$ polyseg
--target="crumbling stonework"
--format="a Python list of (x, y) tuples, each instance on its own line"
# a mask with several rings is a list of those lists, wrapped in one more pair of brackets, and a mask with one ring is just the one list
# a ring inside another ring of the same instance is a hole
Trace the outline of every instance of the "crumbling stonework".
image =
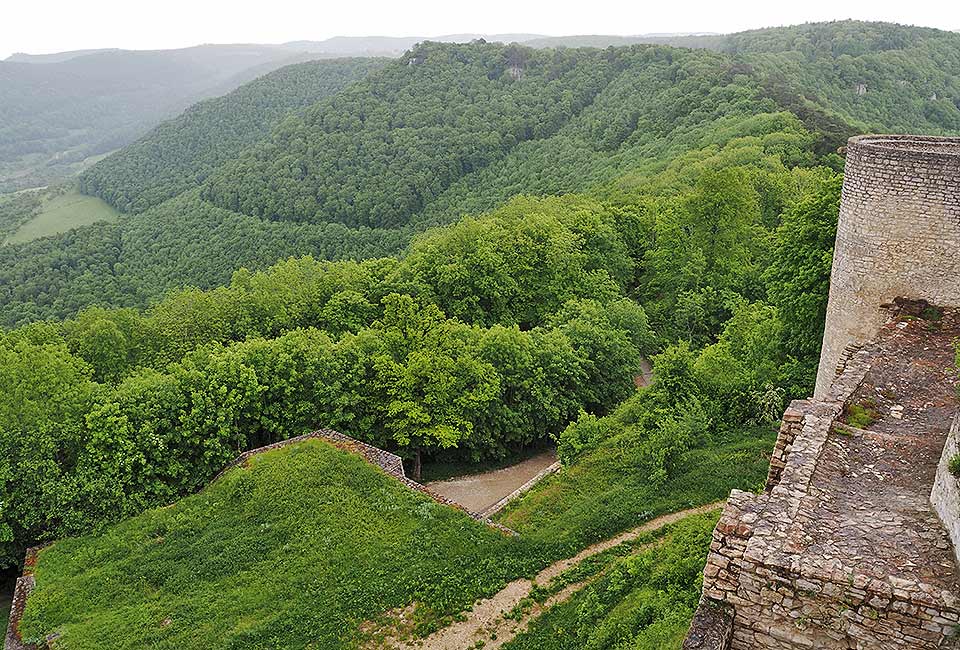
[(31, 643), (24, 643), (19, 634), (19, 625), (26, 606), (27, 599), (33, 590), (35, 585), (33, 570), (39, 548), (35, 547), (26, 550), (23, 573), (17, 580), (14, 591), (5, 639), (4, 650), (38, 650), (38, 645)]
[[(785, 414), (762, 495), (733, 491), (716, 528), (704, 573), (703, 599), (684, 647), (726, 650), (809, 648), (837, 649), (960, 648), (960, 487), (946, 465), (960, 447), (954, 341), (960, 338), (960, 310), (934, 308), (932, 304), (960, 307), (960, 139), (905, 136), (862, 136), (849, 140), (824, 339), (814, 399), (793, 402)], [(715, 624), (717, 611), (729, 612), (730, 630)], [(844, 421), (851, 412), (859, 414), (855, 427)]]
[(833, 264), (825, 333), (815, 396), (822, 397), (829, 388), (840, 355), (849, 344), (871, 340), (886, 316), (880, 306), (899, 296), (911, 296), (942, 305), (960, 305), (960, 138), (941, 138), (914, 136), (862, 136), (851, 138), (847, 146), (843, 190)]
[(952, 541), (956, 559), (960, 564), (960, 480), (950, 472), (949, 466), (950, 460), (960, 454), (960, 413), (958, 413), (945, 443), (938, 467), (933, 489), (931, 493), (931, 503), (944, 525)]
[(341, 449), (361, 456), (370, 463), (379, 467), (392, 476), (406, 477), (401, 458), (395, 454), (367, 444), (345, 435), (331, 429), (320, 429), (313, 432), (247, 451), (241, 454), (224, 468), (213, 480), (217, 480), (231, 468), (246, 464), (251, 457), (269, 451), (314, 438), (322, 439)]
[(771, 457), (765, 489), (770, 490), (779, 483), (790, 451), (797, 435), (802, 431), (804, 419), (804, 402), (794, 402), (785, 412), (782, 418), (780, 430)]
[[(947, 310), (941, 321), (893, 320), (882, 328), (875, 341), (851, 349), (822, 399), (793, 402), (785, 416), (766, 488), (762, 495), (733, 491), (715, 530), (704, 574), (703, 601), (684, 648), (753, 649), (821, 648), (831, 650), (896, 648), (913, 649), (957, 648), (960, 619), (960, 577), (951, 540), (930, 503), (930, 495), (946, 438), (957, 417), (957, 381), (953, 342), (960, 334), (960, 312)], [(725, 630), (697, 627), (705, 612), (720, 606), (732, 611), (731, 633), (724, 643)], [(853, 404), (868, 405), (879, 418), (865, 429), (844, 425), (844, 413)]]

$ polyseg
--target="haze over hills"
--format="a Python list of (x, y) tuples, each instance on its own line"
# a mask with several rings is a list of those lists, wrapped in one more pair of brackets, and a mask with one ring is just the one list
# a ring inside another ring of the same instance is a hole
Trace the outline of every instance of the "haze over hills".
[[(90, 170), (81, 180), (84, 188), (123, 209), (149, 213), (70, 234), (68, 247), (49, 239), (0, 250), (8, 291), (0, 298), (10, 323), (45, 315), (67, 315), (90, 300), (138, 305), (169, 288), (189, 284), (207, 287), (225, 283), (238, 265), (260, 267), (284, 256), (307, 253), (323, 257), (374, 256), (399, 251), (416, 231), (497, 206), (515, 194), (583, 191), (610, 183), (630, 184), (685, 151), (758, 132), (760, 115), (791, 114), (816, 136), (819, 155), (834, 151), (847, 136), (858, 131), (892, 129), (947, 133), (959, 125), (957, 66), (960, 38), (956, 33), (873, 23), (844, 22), (763, 30), (727, 37), (712, 51), (641, 45), (610, 50), (542, 50), (500, 45), (427, 45), (309, 108), (245, 152), (225, 147), (213, 158), (176, 134), (215, 128), (217, 112), (230, 111), (230, 97), (184, 116)], [(86, 273), (92, 248), (110, 271)], [(197, 155), (218, 161), (214, 167), (190, 168)], [(70, 258), (81, 251), (79, 260), (50, 266), (48, 255)], [(257, 100), (242, 110), (257, 122)], [(291, 93), (279, 82), (275, 95)], [(181, 180), (167, 183), (174, 168)], [(336, 164), (336, 177), (323, 171)]]
[(88, 158), (106, 153), (127, 144), (163, 119), (175, 115), (200, 99), (222, 94), (266, 72), (303, 59), (304, 55), (272, 47), (242, 46), (201, 46), (181, 50), (133, 52), (114, 50), (82, 54), (46, 64), (0, 61), (0, 191), (43, 185), (66, 175)]
[(398, 56), (421, 41), (464, 42), (482, 38), (492, 42), (520, 42), (543, 37), (531, 34), (457, 34), (434, 37), (336, 37), (319, 41), (304, 40), (280, 44), (203, 45), (171, 50), (91, 49), (40, 55), (16, 53), (0, 63), (0, 193), (44, 185), (75, 174), (102, 155), (131, 142), (162, 120), (173, 116), (200, 99), (224, 94), (243, 83), (284, 65), (312, 59), (336, 57)]
[[(588, 46), (588, 43), (578, 44), (578, 39), (595, 39), (599, 43), (610, 45), (625, 45), (637, 43), (654, 42), (658, 39), (672, 39), (699, 36), (718, 36), (717, 34), (694, 32), (690, 33), (661, 33), (630, 36), (592, 35), (550, 36), (538, 34), (516, 33), (496, 34), (464, 33), (435, 36), (415, 36), (405, 37), (383, 36), (337, 36), (320, 40), (299, 40), (276, 44), (260, 44), (259, 47), (271, 47), (288, 50), (338, 56), (378, 56), (399, 55), (418, 43), (426, 41), (454, 43), (464, 43), (479, 39), (507, 44), (515, 42), (535, 47), (552, 47), (557, 45), (576, 46)], [(4, 60), (8, 62), (39, 63), (56, 63), (86, 55), (105, 52), (143, 52), (147, 50), (124, 50), (120, 48), (101, 48), (68, 51), (45, 54), (34, 54), (19, 52), (10, 55)], [(231, 45), (207, 45), (199, 47), (231, 47)], [(152, 50), (156, 52), (169, 52), (177, 50)]]

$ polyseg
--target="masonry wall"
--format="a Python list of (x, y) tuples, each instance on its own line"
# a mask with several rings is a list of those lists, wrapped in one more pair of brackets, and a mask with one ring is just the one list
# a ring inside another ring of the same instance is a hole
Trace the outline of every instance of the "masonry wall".
[[(958, 647), (960, 624), (960, 597), (922, 582), (891, 577), (885, 580), (873, 578), (828, 556), (801, 559), (793, 542), (810, 522), (804, 504), (826, 442), (847, 401), (858, 390), (871, 366), (870, 350), (852, 344), (843, 351), (839, 371), (821, 400), (798, 400), (791, 403), (785, 414), (771, 462), (767, 484), (762, 495), (733, 490), (714, 531), (705, 569), (701, 602), (683, 646), (685, 650), (789, 650), (804, 649), (840, 650), (861, 649), (932, 650)], [(954, 517), (959, 516), (960, 496), (955, 478), (950, 485), (954, 490), (943, 490)], [(950, 436), (955, 446), (960, 436), (960, 413)]]
[(815, 395), (820, 398), (830, 386), (841, 352), (850, 344), (871, 339), (885, 318), (880, 306), (901, 295), (925, 299), (935, 304), (960, 305), (960, 138), (930, 138), (915, 136), (861, 136), (850, 139), (847, 147), (843, 189), (833, 264), (825, 333)]
[(949, 461), (960, 453), (960, 413), (958, 413), (945, 443), (931, 495), (931, 503), (944, 525), (953, 543), (955, 556), (960, 565), (960, 480), (949, 471)]

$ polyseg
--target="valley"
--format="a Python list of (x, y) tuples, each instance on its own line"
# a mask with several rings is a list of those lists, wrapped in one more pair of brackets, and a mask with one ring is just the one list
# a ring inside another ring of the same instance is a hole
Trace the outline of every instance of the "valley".
[(120, 213), (115, 209), (98, 198), (81, 194), (75, 190), (69, 190), (64, 193), (44, 198), (37, 214), (21, 225), (5, 240), (4, 244), (12, 244), (28, 242), (38, 238), (63, 233), (72, 229), (95, 223), (116, 221)]

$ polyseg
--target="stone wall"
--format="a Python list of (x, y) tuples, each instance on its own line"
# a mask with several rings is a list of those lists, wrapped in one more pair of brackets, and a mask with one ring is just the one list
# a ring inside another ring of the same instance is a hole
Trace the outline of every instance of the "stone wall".
[(24, 612), (27, 600), (35, 585), (33, 571), (39, 547), (35, 547), (27, 550), (25, 555), (23, 575), (17, 579), (13, 597), (4, 646), (4, 650), (38, 650), (38, 645), (30, 643), (23, 643), (19, 633), (19, 624)]
[(949, 461), (960, 453), (960, 413), (958, 413), (949, 435), (946, 440), (938, 467), (935, 482), (931, 494), (931, 502), (948, 533), (953, 543), (955, 556), (960, 564), (960, 480), (949, 471)]
[(769, 468), (765, 488), (768, 492), (779, 483), (795, 438), (802, 431), (804, 406), (807, 402), (795, 401), (784, 413), (775, 446), (771, 455)]
[(320, 429), (313, 432), (254, 449), (244, 452), (232, 461), (214, 477), (214, 481), (218, 479), (231, 468), (243, 465), (253, 456), (269, 451), (314, 438), (322, 439), (344, 450), (359, 455), (372, 464), (379, 467), (392, 476), (406, 478), (401, 458), (395, 454), (367, 444), (330, 429)]
[[(927, 324), (918, 321), (886, 324), (878, 341), (847, 349), (841, 370), (820, 400), (794, 401), (785, 413), (764, 493), (732, 492), (714, 532), (704, 573), (702, 600), (684, 644), (685, 650), (886, 649), (928, 650), (960, 647), (960, 590), (955, 562), (933, 515), (920, 526), (891, 517), (881, 522), (875, 510), (857, 521), (849, 513), (837, 514), (826, 530), (847, 532), (857, 538), (865, 528), (874, 531), (879, 542), (850, 554), (841, 542), (822, 536), (824, 513), (837, 513), (837, 486), (824, 481), (824, 475), (843, 475), (848, 485), (858, 482), (858, 473), (874, 471), (867, 459), (841, 457), (838, 462), (837, 450), (851, 449), (854, 440), (849, 427), (836, 427), (850, 401), (883, 391), (874, 381), (884, 363), (904, 354), (903, 349), (912, 345), (920, 355), (931, 354), (925, 341)], [(956, 371), (943, 368), (952, 353), (953, 332), (942, 335), (938, 357), (898, 359), (906, 367), (927, 367), (937, 378)], [(900, 547), (905, 570), (896, 576), (871, 564), (870, 551), (880, 554), (884, 543)], [(956, 480), (951, 475), (946, 488), (936, 487), (933, 493), (943, 495), (956, 535), (960, 532), (960, 498)], [(921, 386), (916, 408), (908, 403), (926, 427), (932, 405), (942, 399)], [(936, 559), (939, 566), (946, 557), (951, 568), (916, 567), (929, 559), (913, 540), (924, 540), (930, 548), (944, 550)], [(958, 444), (960, 417), (957, 413), (944, 454), (944, 460)], [(856, 430), (894, 449), (898, 442), (884, 433)], [(898, 459), (895, 471), (911, 473), (910, 460)], [(956, 390), (947, 377), (940, 392)], [(941, 409), (956, 409), (955, 400)], [(886, 481), (899, 480), (897, 475), (887, 475)], [(942, 571), (942, 580), (930, 579)]]
[(852, 342), (862, 342), (872, 339), (884, 318), (879, 307), (899, 296), (907, 295), (943, 305), (960, 305), (960, 139), (911, 136), (861, 136), (850, 139), (847, 147), (843, 189), (833, 264), (825, 333), (815, 396), (821, 397), (830, 385), (837, 362), (844, 348)]

